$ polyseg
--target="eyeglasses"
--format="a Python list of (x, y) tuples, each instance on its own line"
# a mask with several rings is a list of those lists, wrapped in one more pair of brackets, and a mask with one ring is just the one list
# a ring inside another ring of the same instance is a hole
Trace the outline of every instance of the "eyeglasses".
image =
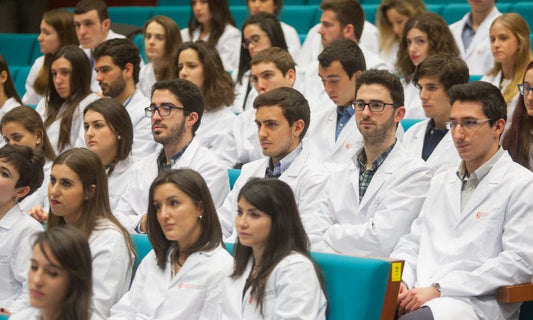
[(532, 87), (527, 83), (517, 84), (519, 91), (522, 96), (527, 96), (532, 91)]
[(242, 43), (242, 47), (247, 50), (250, 44), (256, 45), (261, 39), (261, 36), (259, 35), (253, 35), (248, 39), (244, 38)]
[(446, 122), (446, 127), (450, 130), (455, 130), (459, 124), (464, 130), (472, 130), (483, 123), (493, 120), (491, 119), (486, 119), (482, 120), (474, 119), (464, 119), (466, 120), (456, 121), (458, 120), (453, 120)]
[(146, 117), (151, 117), (155, 114), (156, 110), (160, 117), (165, 117), (169, 116), (172, 110), (172, 109), (183, 110), (184, 110), (184, 107), (178, 106), (168, 103), (163, 103), (159, 106), (152, 104), (148, 107), (144, 109)]
[(376, 101), (367, 103), (362, 101), (354, 101), (353, 103), (352, 101), (352, 106), (355, 110), (356, 111), (364, 111), (365, 107), (368, 106), (370, 111), (373, 112), (380, 112), (384, 111), (385, 107), (385, 106), (389, 105), (395, 107), (396, 105), (392, 103), (388, 103)]

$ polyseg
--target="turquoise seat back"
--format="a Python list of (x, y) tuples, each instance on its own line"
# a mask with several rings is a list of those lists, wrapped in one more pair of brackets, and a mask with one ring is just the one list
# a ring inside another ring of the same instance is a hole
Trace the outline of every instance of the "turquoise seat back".
[(0, 33), (0, 54), (2, 54), (10, 67), (13, 66), (26, 66), (32, 64), (33, 52), (34, 46), (39, 44), (36, 44), (37, 34), (22, 34)]
[(183, 6), (159, 6), (154, 8), (153, 14), (154, 16), (159, 15), (164, 15), (169, 17), (173, 19), (178, 25), (182, 29), (187, 28), (191, 15), (191, 9), (190, 4)]
[(404, 130), (405, 131), (406, 131), (413, 125), (423, 120), (419, 119), (411, 119), (405, 118), (401, 120), (401, 124)]
[(0, 320), (5, 320), (9, 319), (9, 317), (5, 315), (0, 315)]
[(147, 235), (141, 234), (131, 234), (131, 238), (135, 249), (137, 254), (137, 258), (135, 262), (134, 269), (133, 271), (135, 272), (138, 266), (142, 260), (152, 249), (151, 243), (150, 243), (148, 238)]
[(241, 172), (241, 170), (239, 169), (228, 169), (228, 175), (229, 179), (230, 189), (233, 189), (233, 187)]
[(109, 7), (108, 9), (109, 17), (113, 23), (120, 23), (134, 25), (140, 28), (144, 26), (145, 21), (152, 17), (153, 13), (153, 7), (145, 6), (119, 6), (115, 7)]

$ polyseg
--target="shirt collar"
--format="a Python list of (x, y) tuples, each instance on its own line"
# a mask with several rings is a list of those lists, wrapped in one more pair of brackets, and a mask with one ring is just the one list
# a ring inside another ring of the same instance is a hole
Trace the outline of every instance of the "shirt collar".
[(340, 116), (346, 115), (350, 116), (347, 118), (349, 118), (355, 114), (355, 109), (350, 106), (345, 107), (337, 106), (337, 114)]
[(167, 162), (166, 156), (164, 150), (165, 149), (162, 149), (159, 155), (157, 160), (159, 171), (163, 170), (164, 169), (169, 169), (173, 167), (174, 165), (180, 158), (185, 152), (187, 148), (190, 144), (190, 142), (189, 142), (177, 153), (175, 155), (171, 156), (170, 163), (169, 165)]
[(19, 220), (20, 214), (24, 214), (21, 209), (18, 203), (17, 203), (6, 213), (2, 219), (0, 219), (0, 229), (6, 229), (8, 230), (12, 228), (14, 224)]
[[(302, 145), (300, 142), (297, 147), (290, 153), (280, 160), (279, 165), (281, 172), (282, 173), (288, 169), (294, 161), (299, 154), (301, 153), (302, 149)], [(274, 173), (276, 170), (276, 165), (272, 165), (272, 160), (270, 157), (269, 162), (269, 167)]]
[(490, 171), (494, 165), (504, 153), (504, 149), (500, 146), (497, 152), (492, 157), (476, 170), (469, 176), (463, 159), (460, 164), (456, 174), (460, 180), (466, 180), (475, 179), (480, 182)]
[[(396, 143), (397, 139), (396, 138), (393, 144), (392, 144), (373, 161), (369, 170), (373, 171), (377, 170), (391, 152), (394, 147)], [(367, 158), (364, 146), (361, 150), (361, 151), (357, 157), (357, 160), (360, 166), (360, 168), (366, 169)]]

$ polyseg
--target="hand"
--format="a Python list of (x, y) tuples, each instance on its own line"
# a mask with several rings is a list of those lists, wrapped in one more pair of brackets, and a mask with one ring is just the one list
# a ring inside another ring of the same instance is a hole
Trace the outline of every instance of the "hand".
[(144, 214), (142, 218), (141, 219), (140, 225), (139, 229), (143, 232), (146, 233), (147, 225), (147, 214)]
[(1, 309), (0, 307), (0, 315), (3, 315), (10, 316), (11, 314), (8, 310), (2, 307)]
[(407, 288), (404, 284), (405, 283), (401, 282), (400, 285), (398, 296), (397, 307), (397, 313), (398, 317), (406, 313), (406, 310), (402, 307), (401, 303), (407, 294), (409, 290)]
[(41, 206), (37, 205), (37, 206), (32, 207), (28, 212), (29, 215), (35, 219), (40, 222), (46, 221), (48, 216), (48, 214), (46, 211), (45, 212)]
[(402, 309), (406, 312), (410, 312), (419, 308), (425, 303), (435, 298), (440, 297), (440, 292), (434, 287), (425, 287), (423, 288), (415, 288), (399, 294), (399, 309)]

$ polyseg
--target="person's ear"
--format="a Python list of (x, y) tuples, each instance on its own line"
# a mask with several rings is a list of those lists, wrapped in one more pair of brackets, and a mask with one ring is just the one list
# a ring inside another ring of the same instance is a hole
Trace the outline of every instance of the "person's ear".
[(93, 183), (93, 185), (90, 185), (88, 189), (86, 190), (85, 195), (85, 200), (88, 200), (93, 197), (96, 189), (96, 187)]
[(15, 195), (17, 199), (19, 199), (25, 197), (30, 191), (30, 187), (28, 186), (23, 186), (25, 187), (20, 187), (16, 188), (16, 193)]
[(111, 20), (109, 18), (102, 20), (102, 26), (105, 31), (108, 31), (110, 28), (111, 24)]

